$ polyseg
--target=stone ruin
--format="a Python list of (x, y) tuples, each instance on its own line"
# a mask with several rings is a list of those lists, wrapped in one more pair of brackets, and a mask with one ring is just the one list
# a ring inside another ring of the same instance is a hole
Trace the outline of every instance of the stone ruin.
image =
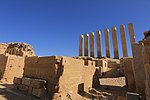
[(0, 54), (10, 55), (25, 56), (34, 56), (35, 54), (34, 55), (34, 51), (32, 47), (32, 46), (29, 45), (25, 43), (15, 43), (11, 42), (13, 43), (0, 43)]
[[(119, 57), (118, 43), (117, 36), (116, 27), (111, 27), (113, 51), (114, 53), (114, 58), (110, 58), (110, 42), (109, 29), (106, 28), (104, 31), (105, 44), (106, 50), (106, 57), (102, 57), (102, 42), (101, 31), (96, 31), (96, 37), (97, 55), (95, 58), (94, 35), (94, 31), (89, 34), (80, 35), (79, 56), (75, 57), (55, 56), (36, 56), (33, 49), (30, 45), (23, 43), (4, 43), (0, 45), (0, 81), (5, 82), (14, 83), (15, 88), (40, 98), (44, 96), (44, 95), (48, 93), (52, 100), (56, 100), (60, 99), (65, 100), (69, 99), (74, 100), (78, 99), (83, 100), (82, 93), (89, 93), (91, 88), (96, 88), (101, 86), (99, 79), (106, 76), (110, 71), (114, 70), (119, 72), (112, 77), (125, 76), (125, 80), (127, 89), (127, 94), (126, 96), (127, 100), (150, 100), (150, 81), (149, 77), (150, 71), (150, 67), (149, 63), (150, 59), (150, 31), (144, 32), (145, 38), (137, 43), (136, 44), (135, 39), (134, 32), (132, 23), (129, 23), (128, 26), (129, 33), (132, 50), (132, 57), (128, 57), (128, 51), (126, 43), (126, 39), (125, 26), (123, 25), (120, 26), (120, 32), (122, 47), (123, 57)], [(100, 95), (101, 99), (106, 100), (103, 93), (95, 93)], [(114, 100), (111, 95), (107, 94), (107, 100)], [(124, 99), (115, 99), (118, 100), (126, 100)], [(90, 47), (90, 51), (88, 50)]]
[(9, 82), (13, 82), (14, 76), (18, 76), (22, 75), (24, 66), (24, 61), (26, 56), (27, 57), (33, 56), (35, 55), (32, 46), (29, 45), (25, 43), (1, 43), (0, 46), (0, 80), (3, 81)]

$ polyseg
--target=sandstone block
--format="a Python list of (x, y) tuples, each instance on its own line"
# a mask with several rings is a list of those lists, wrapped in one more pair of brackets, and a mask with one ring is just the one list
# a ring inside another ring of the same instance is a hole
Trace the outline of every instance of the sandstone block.
[(38, 88), (44, 88), (46, 83), (46, 81), (45, 80), (37, 79), (32, 79), (30, 86), (34, 88), (40, 89)]
[(33, 88), (32, 92), (32, 96), (33, 95), (37, 97), (41, 97), (45, 95), (46, 93), (46, 89), (44, 88), (39, 89)]
[(20, 78), (14, 77), (13, 83), (16, 84), (21, 84), (22, 78)]
[(19, 84), (19, 90), (24, 91), (28, 91), (28, 89), (29, 87), (25, 85), (21, 84), (20, 86)]
[(32, 79), (24, 77), (23, 79), (22, 77), (22, 84), (27, 85), (25, 86), (30, 86), (31, 81)]

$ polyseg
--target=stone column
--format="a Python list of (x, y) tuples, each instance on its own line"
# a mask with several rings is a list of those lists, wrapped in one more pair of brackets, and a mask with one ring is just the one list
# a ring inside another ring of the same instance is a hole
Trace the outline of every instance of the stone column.
[(104, 31), (105, 38), (105, 42), (106, 52), (106, 57), (109, 57), (110, 59), (110, 48), (109, 35), (109, 29), (106, 28)]
[(80, 35), (79, 48), (79, 56), (83, 56), (83, 35)]
[(101, 43), (101, 32), (99, 31), (97, 31), (96, 34), (97, 47), (97, 57), (99, 58), (103, 57), (102, 56)]
[(89, 34), (85, 34), (84, 37), (84, 56), (88, 56), (88, 42)]
[(133, 25), (134, 24), (130, 23), (129, 22), (128, 27), (130, 38), (130, 42), (132, 46), (132, 43), (135, 43), (135, 39), (134, 32)]
[(111, 31), (112, 29), (112, 35), (113, 45), (114, 53), (114, 57), (115, 59), (119, 59), (118, 44), (116, 32), (116, 27), (112, 27)]
[(124, 25), (120, 25), (120, 34), (122, 43), (122, 47), (123, 57), (128, 57), (128, 53), (127, 49), (126, 40), (125, 30), (125, 26)]
[(94, 32), (91, 32), (90, 35), (90, 57), (94, 57)]

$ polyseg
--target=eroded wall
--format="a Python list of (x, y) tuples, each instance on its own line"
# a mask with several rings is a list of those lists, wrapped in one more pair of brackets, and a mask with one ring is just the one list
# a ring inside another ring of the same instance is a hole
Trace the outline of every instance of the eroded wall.
[(18, 56), (12, 55), (7, 56), (3, 55), (0, 55), (0, 76), (1, 76), (0, 80), (6, 82), (12, 83), (13, 82), (13, 78), (15, 77), (19, 77), (23, 76), (24, 61), (24, 59), (25, 57)]
[(33, 57), (27, 57), (25, 61), (25, 65), (24, 72), (23, 76), (27, 77), (44, 79), (47, 80), (47, 87), (50, 92), (58, 92), (62, 94), (61, 98), (66, 98), (64, 97), (68, 94), (73, 98), (78, 98), (73, 96), (73, 95), (78, 93), (78, 86), (81, 84), (85, 84), (83, 85), (84, 90), (88, 89), (88, 87), (92, 87), (92, 79), (94, 74), (95, 68), (95, 62), (91, 61), (87, 61), (87, 64), (84, 60), (71, 58), (69, 57), (55, 56), (43, 57), (39, 57), (35, 56)]

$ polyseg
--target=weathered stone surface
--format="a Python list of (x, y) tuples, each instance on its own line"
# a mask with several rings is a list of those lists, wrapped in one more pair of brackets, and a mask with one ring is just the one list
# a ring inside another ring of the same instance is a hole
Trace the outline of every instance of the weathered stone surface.
[(19, 90), (24, 91), (26, 91), (27, 92), (29, 88), (28, 86), (21, 84), (19, 86)]
[(12, 43), (0, 43), (0, 54), (6, 54), (6, 53), (10, 55), (25, 56), (34, 56), (35, 54), (34, 55), (34, 51), (32, 47), (33, 46), (28, 45), (30, 44), (22, 43), (16, 43), (10, 42)]
[(109, 38), (110, 40), (109, 33), (109, 29), (105, 29), (104, 32), (105, 37), (105, 41), (106, 53), (106, 57), (109, 57), (110, 59), (110, 42)]
[(46, 83), (46, 81), (45, 80), (37, 79), (32, 79), (30, 86), (34, 88), (40, 89), (38, 88), (44, 88)]
[(23, 77), (22, 79), (22, 83), (23, 85), (30, 86), (31, 82), (32, 79), (30, 78)]
[[(38, 59), (32, 61), (32, 58), (34, 59), (34, 57), (28, 57), (26, 58), (25, 63), (24, 73), (24, 77), (29, 77), (46, 80), (47, 82), (46, 86), (49, 92), (54, 92), (58, 91), (61, 94), (65, 94), (61, 96), (63, 97), (62, 98), (66, 97), (66, 95), (68, 92), (71, 96), (74, 96), (74, 99), (77, 98), (73, 95), (77, 94), (75, 95), (77, 96), (78, 90), (78, 85), (82, 83), (84, 83), (84, 92), (86, 89), (87, 91), (89, 87), (92, 87), (92, 81), (95, 70), (95, 61), (88, 61), (87, 65), (83, 64), (85, 63), (84, 60), (80, 59), (77, 59), (69, 57), (60, 56), (62, 60), (60, 65), (57, 65), (56, 62), (57, 56), (51, 56), (47, 57), (38, 57)], [(35, 70), (36, 68), (36, 72)]]
[(33, 88), (32, 92), (32, 96), (33, 95), (37, 97), (41, 97), (45, 95), (46, 93), (46, 89), (45, 88), (39, 89), (37, 89)]
[(16, 84), (21, 84), (22, 80), (22, 78), (16, 77), (14, 77), (13, 83)]
[(133, 58), (129, 57), (125, 57), (121, 59), (120, 60), (121, 64), (121, 68), (122, 66), (124, 70), (124, 73), (126, 81), (126, 85), (128, 86), (128, 90), (134, 92), (136, 90), (136, 86), (135, 79), (133, 71)]
[(0, 77), (1, 80), (6, 82), (13, 83), (14, 77), (22, 77), (23, 75), (24, 60), (25, 57), (12, 55), (7, 56), (5, 55), (0, 55), (0, 74), (1, 72)]

